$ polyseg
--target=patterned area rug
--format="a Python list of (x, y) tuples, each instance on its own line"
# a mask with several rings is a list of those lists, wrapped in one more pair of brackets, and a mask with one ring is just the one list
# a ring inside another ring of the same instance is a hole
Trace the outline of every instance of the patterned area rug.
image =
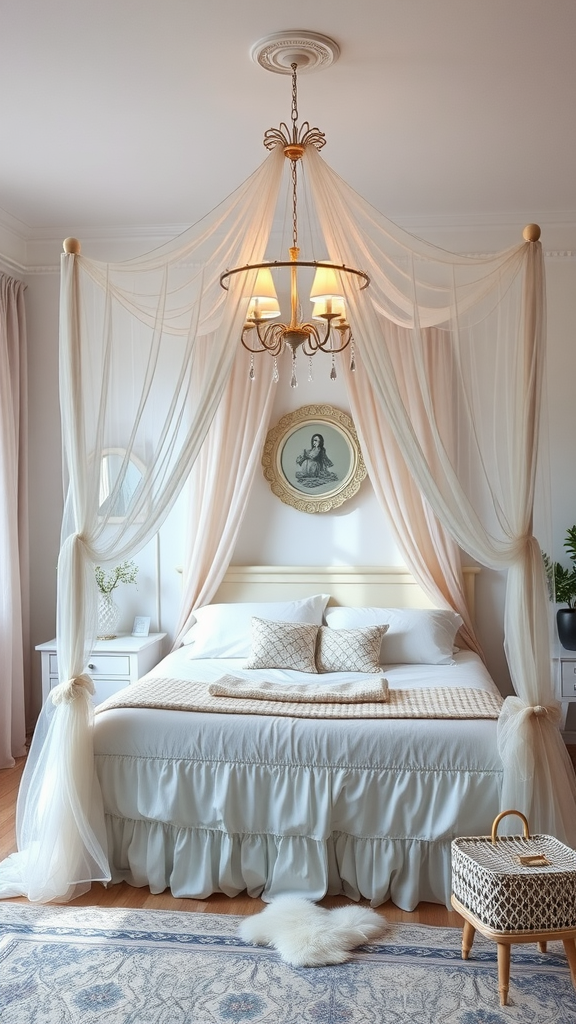
[(412, 1024), (576, 1024), (576, 1001), (561, 943), (551, 943), (547, 955), (539, 954), (536, 946), (513, 946), (509, 1006), (498, 1006), (496, 946), (477, 934), (470, 961), (461, 961), (459, 929), (391, 924), (389, 937), (383, 943), (358, 948), (344, 965), (318, 968), (293, 968), (282, 962), (275, 950), (247, 945), (236, 936), (240, 917), (204, 914), (91, 908), (31, 907), (25, 904), (4, 904), (0, 906), (0, 1022), (8, 1024), (202, 1024)]

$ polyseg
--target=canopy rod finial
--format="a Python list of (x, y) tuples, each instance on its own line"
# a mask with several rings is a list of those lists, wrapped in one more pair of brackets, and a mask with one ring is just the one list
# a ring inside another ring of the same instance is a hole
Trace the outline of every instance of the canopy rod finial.
[(525, 226), (523, 230), (523, 238), (527, 241), (531, 242), (535, 242), (539, 240), (541, 235), (541, 230), (538, 224), (531, 223)]
[(63, 251), (66, 253), (79, 255), (81, 252), (81, 244), (79, 240), (73, 237), (69, 237), (63, 240)]

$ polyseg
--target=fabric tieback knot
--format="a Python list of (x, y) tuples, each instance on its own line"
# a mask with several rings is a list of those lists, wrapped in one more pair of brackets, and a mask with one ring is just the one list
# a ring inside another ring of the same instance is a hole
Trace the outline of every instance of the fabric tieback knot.
[(537, 705), (529, 706), (527, 710), (537, 717), (546, 717), (551, 724), (556, 725), (560, 725), (562, 715), (561, 714), (561, 705), (556, 701), (554, 704), (546, 706), (542, 705)]
[(54, 705), (71, 703), (86, 691), (90, 694), (94, 694), (95, 690), (94, 684), (92, 678), (87, 674), (82, 674), (61, 683), (51, 691), (51, 698)]

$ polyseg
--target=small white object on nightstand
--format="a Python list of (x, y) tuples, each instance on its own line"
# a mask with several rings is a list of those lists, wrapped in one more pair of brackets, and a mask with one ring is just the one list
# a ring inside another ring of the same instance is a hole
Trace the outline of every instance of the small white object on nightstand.
[[(163, 658), (163, 643), (166, 633), (154, 633), (144, 637), (137, 637), (128, 635), (118, 636), (111, 640), (97, 641), (91, 654), (87, 669), (94, 682), (96, 690), (93, 700), (95, 704), (100, 703), (119, 690), (134, 682), (153, 668)], [(41, 653), (42, 665), (42, 699), (44, 704), (50, 691), (59, 683), (56, 641), (53, 640), (35, 647)]]

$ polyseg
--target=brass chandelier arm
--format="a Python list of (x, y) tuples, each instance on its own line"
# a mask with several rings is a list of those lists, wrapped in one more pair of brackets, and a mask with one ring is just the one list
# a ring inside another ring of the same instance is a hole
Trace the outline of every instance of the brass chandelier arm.
[(343, 264), (335, 264), (319, 261), (290, 261), (266, 261), (258, 263), (250, 264), (224, 271), (220, 276), (220, 284), (224, 290), (228, 290), (229, 285), (226, 283), (232, 275), (253, 270), (292, 267), (325, 268), (332, 270), (344, 272), (361, 278), (364, 282), (359, 286), (362, 291), (370, 285), (370, 277), (364, 272), (347, 266)]
[[(256, 320), (245, 324), (241, 337), (241, 343), (251, 354), (267, 351), (274, 356), (280, 355), (285, 344), (294, 352), (300, 347), (305, 356), (311, 356), (320, 351), (335, 355), (347, 348), (353, 338), (349, 323), (335, 322), (339, 318), (335, 315), (325, 315), (326, 325), (323, 338), (318, 327), (312, 323), (305, 323), (292, 330), (288, 329), (282, 324), (268, 324), (263, 320)], [(248, 343), (251, 339), (255, 330), (255, 346)], [(336, 342), (336, 330), (340, 336)]]

